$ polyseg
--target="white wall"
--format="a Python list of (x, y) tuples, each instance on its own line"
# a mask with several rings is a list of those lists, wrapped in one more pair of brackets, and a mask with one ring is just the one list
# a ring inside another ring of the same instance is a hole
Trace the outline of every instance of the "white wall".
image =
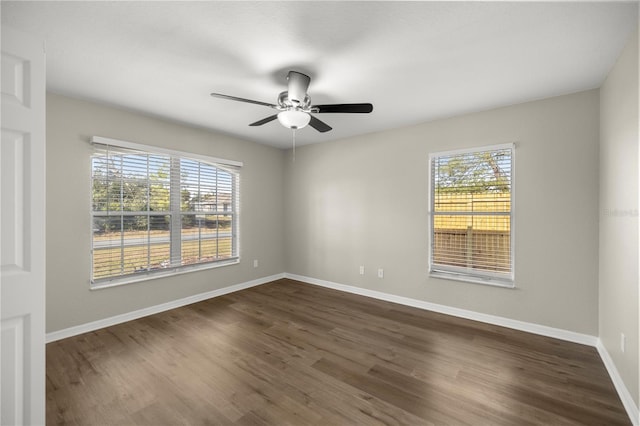
[[(597, 89), (380, 133), (299, 148), (294, 161), (286, 161), (285, 219), (287, 272), (435, 303), (596, 336), (598, 332), (598, 162), (599, 98)], [(432, 278), (428, 278), (427, 223), (428, 153), (446, 150), (496, 144), (516, 141), (515, 164), (515, 256), (516, 290)], [(384, 279), (376, 278), (376, 268), (384, 268)], [(365, 265), (366, 275), (359, 275), (359, 265)]]
[[(49, 93), (47, 97), (47, 274), (47, 331), (51, 332), (259, 278), (284, 272), (282, 204), (283, 202), (283, 169), (284, 153), (280, 150), (214, 133), (96, 104)], [(241, 171), (240, 234), (240, 264), (99, 290), (89, 290), (90, 264), (90, 147), (88, 140), (95, 135), (113, 138), (245, 162)], [(252, 259), (259, 259), (260, 268), (253, 269)]]
[[(639, 370), (640, 359), (639, 354), (639, 280), (638, 267), (639, 245), (638, 226), (639, 204), (638, 191), (639, 169), (638, 66), (638, 37), (636, 33), (630, 40), (601, 88), (600, 155), (600, 219), (599, 250), (599, 336), (636, 404), (640, 407)], [(626, 349), (623, 354), (620, 344), (622, 332), (626, 337)]]

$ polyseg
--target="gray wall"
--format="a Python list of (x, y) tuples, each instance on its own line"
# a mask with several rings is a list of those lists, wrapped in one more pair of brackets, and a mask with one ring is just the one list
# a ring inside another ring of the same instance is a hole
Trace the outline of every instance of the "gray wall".
[[(214, 133), (133, 113), (48, 93), (47, 98), (47, 236), (47, 333), (239, 283), (284, 272), (284, 260), (282, 207), (283, 201), (283, 169), (284, 153), (280, 150)], [(95, 135), (108, 137), (245, 162), (241, 171), (240, 238), (240, 252), (241, 260), (239, 264), (99, 290), (89, 290), (90, 264), (90, 157), (91, 149), (88, 140)], [(259, 268), (253, 268), (253, 259), (259, 259)]]
[[(285, 186), (286, 272), (498, 316), (554, 327), (595, 336), (598, 332), (598, 165), (599, 97), (597, 89), (423, 124), (411, 127), (299, 148), (294, 163), (290, 158), (286, 163)], [(503, 143), (516, 141), (515, 162), (515, 259), (516, 289), (507, 289), (428, 277), (427, 224), (428, 154), (432, 152)], [(376, 278), (376, 268), (384, 268), (384, 279)], [(365, 265), (365, 276), (359, 275), (359, 265)]]
[[(600, 160), (600, 227), (599, 250), (599, 337), (606, 348), (637, 405), (640, 406), (639, 387), (639, 297), (638, 250), (639, 244), (638, 211), (639, 207), (638, 190), (639, 169), (638, 164), (639, 123), (638, 114), (638, 38), (637, 33), (628, 43), (601, 89)], [(626, 349), (623, 354), (620, 344), (621, 332), (626, 335)]]

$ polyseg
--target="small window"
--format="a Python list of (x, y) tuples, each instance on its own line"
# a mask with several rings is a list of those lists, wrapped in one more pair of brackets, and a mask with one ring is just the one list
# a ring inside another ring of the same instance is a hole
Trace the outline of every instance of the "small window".
[[(214, 266), (238, 262), (238, 244), (237, 239), (238, 171), (233, 167), (216, 163), (215, 159), (191, 158), (179, 153), (151, 152), (152, 147), (140, 146), (149, 149), (136, 149), (94, 143), (95, 151), (91, 158), (92, 184), (92, 283), (97, 287), (185, 271), (198, 266)], [(228, 204), (228, 210), (216, 208)]]
[(513, 194), (513, 144), (476, 149), (430, 154), (430, 248), (429, 271), (432, 276), (511, 287), (514, 281)]

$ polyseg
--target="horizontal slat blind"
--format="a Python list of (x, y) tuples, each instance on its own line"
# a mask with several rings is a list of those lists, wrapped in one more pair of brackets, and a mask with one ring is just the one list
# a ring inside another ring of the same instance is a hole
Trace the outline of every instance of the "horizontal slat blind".
[[(182, 174), (181, 185), (182, 200), (180, 208), (181, 212), (182, 244), (181, 258), (183, 263), (188, 264), (208, 260), (233, 257), (236, 251), (234, 241), (235, 234), (234, 219), (236, 212), (236, 206), (234, 200), (234, 177), (232, 173), (202, 162), (186, 159), (180, 159), (180, 165)], [(198, 234), (198, 244), (189, 243), (194, 239), (193, 233), (197, 230)]]
[(482, 277), (512, 280), (513, 276), (512, 223), (512, 201), (513, 187), (512, 183), (513, 145), (477, 150), (438, 154), (431, 155), (431, 253), (430, 266), (432, 272), (449, 272), (477, 277)]
[(160, 272), (177, 271), (190, 265), (217, 262), (228, 262), (238, 258), (237, 232), (238, 172), (228, 165), (223, 166), (185, 157), (94, 143), (95, 151), (91, 158), (92, 178), (92, 282), (97, 283), (123, 279)]

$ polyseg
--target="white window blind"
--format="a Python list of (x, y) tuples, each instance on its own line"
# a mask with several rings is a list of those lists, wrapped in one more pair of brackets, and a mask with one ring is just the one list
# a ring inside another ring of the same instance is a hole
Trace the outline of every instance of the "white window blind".
[(237, 215), (239, 174), (236, 164), (221, 164), (202, 156), (191, 157), (187, 154), (165, 150), (153, 151), (153, 147), (101, 138), (94, 138), (94, 153), (91, 158), (92, 237), (92, 283), (97, 286), (135, 280), (153, 276), (181, 272), (199, 266), (213, 266), (238, 262), (238, 219)]
[(512, 287), (514, 278), (513, 233), (513, 144), (478, 149), (431, 154), (430, 162), (430, 273), (437, 276)]

